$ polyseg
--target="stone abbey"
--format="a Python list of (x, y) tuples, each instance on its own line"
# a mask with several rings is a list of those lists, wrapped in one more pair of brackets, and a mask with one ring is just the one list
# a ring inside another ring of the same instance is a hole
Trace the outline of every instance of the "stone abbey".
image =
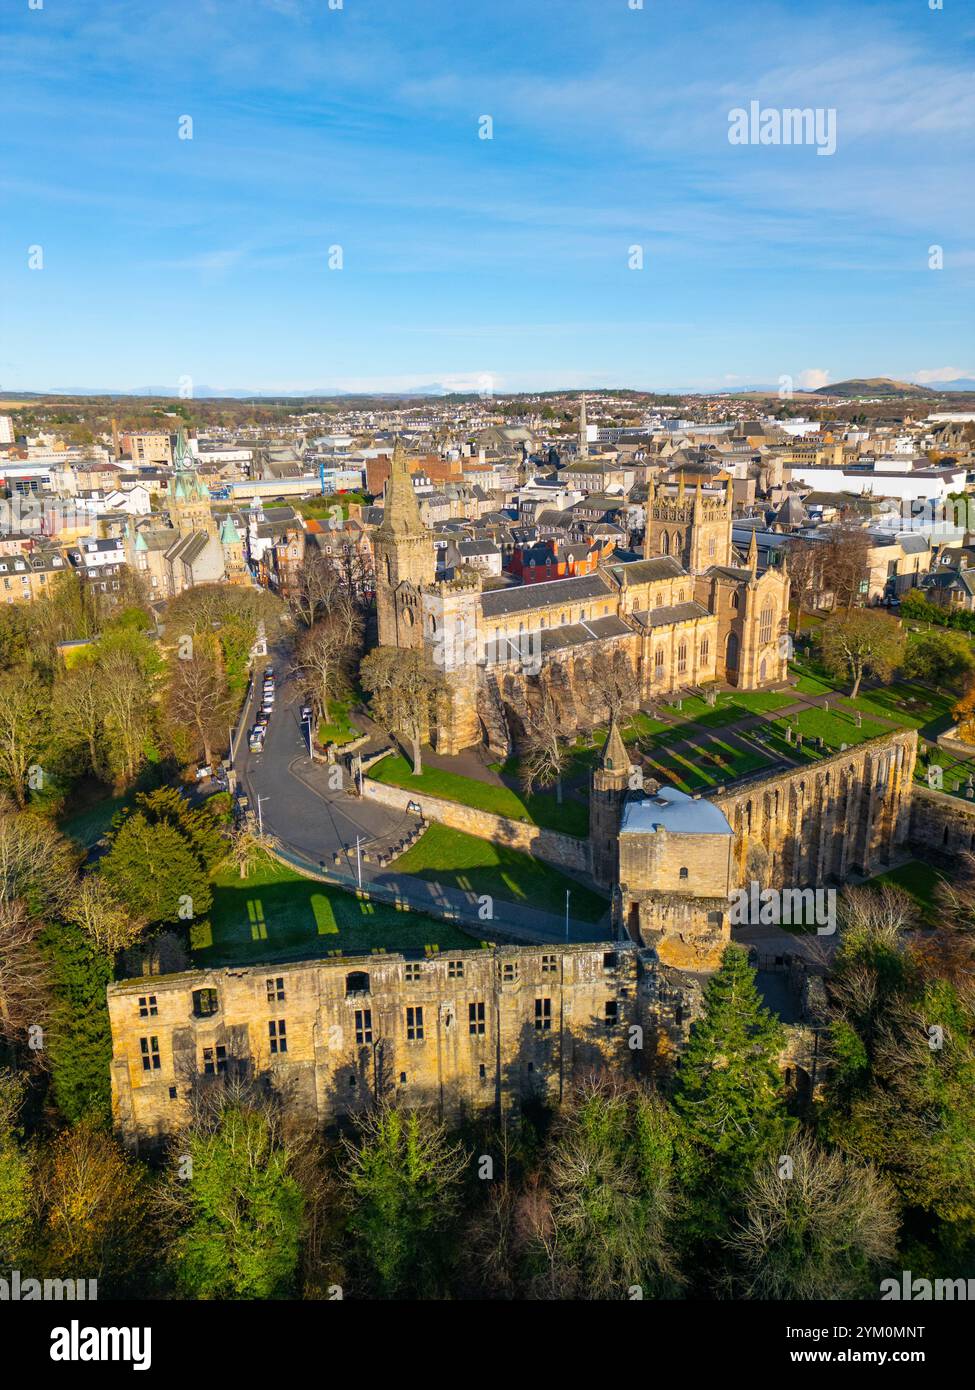
[(565, 728), (571, 730), (584, 723), (585, 673), (620, 650), (636, 675), (641, 701), (717, 680), (748, 690), (781, 682), (787, 674), (789, 577), (785, 568), (760, 571), (754, 540), (745, 565), (733, 563), (731, 483), (685, 485), (684, 478), (649, 490), (643, 558), (619, 562), (577, 578), (487, 590), (479, 572), (461, 567), (448, 579), (437, 579), (434, 540), (421, 518), (404, 450), (396, 443), (382, 521), (374, 536), (379, 645), (424, 650), (445, 679), (448, 694), (431, 736), (438, 751), (451, 754), (484, 741), (505, 751), (542, 684), (555, 699)]

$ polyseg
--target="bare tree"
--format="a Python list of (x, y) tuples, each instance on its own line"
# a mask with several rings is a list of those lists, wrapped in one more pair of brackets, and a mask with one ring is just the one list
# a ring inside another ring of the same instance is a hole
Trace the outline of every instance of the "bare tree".
[[(30, 915), (23, 901), (2, 901), (0, 905), (0, 1038), (11, 1044), (23, 1045), (28, 1028), (33, 1025), (44, 1025), (48, 1014), (49, 1000), (47, 967), (38, 942), (43, 923)], [(43, 1049), (36, 1054), (43, 1060)]]
[(137, 917), (114, 896), (105, 879), (91, 872), (83, 877), (65, 909), (66, 917), (81, 928), (98, 951), (110, 958), (137, 942), (147, 923)]
[(866, 532), (858, 524), (846, 522), (830, 528), (823, 549), (823, 574), (833, 594), (835, 606), (848, 611), (861, 603), (864, 597), (863, 588), (869, 573), (868, 554), (871, 542)]
[(823, 588), (823, 564), (827, 547), (821, 542), (794, 536), (787, 543), (785, 552), (790, 582), (790, 595), (796, 606), (796, 634), (800, 629), (802, 612), (817, 608)]
[(380, 647), (371, 651), (363, 661), (360, 670), (362, 685), (372, 695), (371, 704), (374, 718), (392, 734), (405, 738), (410, 745), (414, 776), (419, 776), (422, 771), (421, 745), (436, 714), (437, 704), (445, 692), (442, 678), (422, 651)]
[(569, 746), (565, 738), (565, 724), (554, 699), (547, 687), (543, 687), (541, 699), (536, 709), (528, 714), (524, 747), (521, 757), (521, 777), (526, 794), (530, 794), (536, 785), (544, 787), (555, 785), (558, 804), (562, 804), (562, 776), (569, 759)]
[(121, 647), (106, 654), (99, 662), (102, 676), (102, 696), (104, 704), (106, 733), (114, 751), (115, 770), (126, 781), (131, 781), (139, 770), (145, 741), (151, 726), (151, 707), (145, 672), (135, 655)]
[(83, 660), (60, 675), (54, 685), (52, 700), (57, 725), (62, 737), (84, 744), (88, 751), (89, 764), (95, 776), (100, 776), (101, 771), (104, 700), (101, 675), (97, 662), (90, 660)]
[(186, 657), (178, 656), (170, 661), (170, 677), (166, 695), (167, 709), (170, 720), (192, 732), (195, 751), (202, 747), (205, 764), (212, 766), (214, 762), (214, 745), (222, 738), (231, 717), (231, 703), (224, 671), (219, 658), (203, 639), (197, 639), (193, 645), (192, 654)]
[(884, 681), (900, 662), (904, 647), (904, 638), (898, 622), (888, 614), (872, 610), (850, 608), (831, 615), (822, 627), (822, 653), (824, 665), (831, 674), (838, 678), (846, 676), (852, 681), (851, 698), (856, 698), (863, 677), (870, 674)]
[(593, 658), (587, 671), (586, 694), (591, 702), (590, 707), (593, 712), (605, 713), (608, 719), (621, 721), (625, 712), (634, 709), (639, 704), (640, 692), (639, 679), (625, 651), (619, 647), (614, 647), (607, 655)]
[(319, 718), (328, 721), (330, 702), (346, 682), (349, 654), (344, 631), (339, 623), (329, 616), (317, 621), (301, 635), (295, 648), (293, 667)]

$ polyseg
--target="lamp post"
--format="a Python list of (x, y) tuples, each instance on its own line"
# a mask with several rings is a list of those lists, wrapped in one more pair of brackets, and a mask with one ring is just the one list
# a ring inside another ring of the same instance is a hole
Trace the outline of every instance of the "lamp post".
[(257, 808), (259, 829), (259, 833), (263, 839), (263, 833), (262, 801), (270, 799), (269, 796), (259, 796), (256, 798), (257, 802)]

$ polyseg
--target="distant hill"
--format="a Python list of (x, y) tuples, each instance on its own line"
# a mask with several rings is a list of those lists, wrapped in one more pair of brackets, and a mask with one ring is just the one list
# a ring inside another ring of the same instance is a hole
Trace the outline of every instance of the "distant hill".
[(951, 381), (934, 381), (927, 383), (928, 389), (941, 393), (959, 392), (964, 393), (975, 393), (975, 378), (957, 378)]
[(928, 387), (882, 377), (876, 378), (851, 379), (825, 385), (814, 390), (805, 390), (795, 393), (813, 396), (831, 396), (849, 399), (862, 397), (887, 398), (931, 397), (940, 393)]

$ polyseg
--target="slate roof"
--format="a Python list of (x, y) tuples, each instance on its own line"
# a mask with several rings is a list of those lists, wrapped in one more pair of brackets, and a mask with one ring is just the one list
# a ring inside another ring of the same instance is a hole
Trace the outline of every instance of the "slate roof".
[(651, 628), (692, 621), (699, 618), (709, 616), (708, 609), (695, 600), (670, 606), (664, 606), (644, 611), (634, 612), (633, 616), (645, 627)]
[(590, 575), (529, 585), (500, 592), (483, 594), (481, 600), (482, 613), (487, 617), (498, 616), (518, 612), (524, 612), (558, 603), (574, 604), (584, 600), (606, 598), (613, 592), (607, 580), (600, 572)]

